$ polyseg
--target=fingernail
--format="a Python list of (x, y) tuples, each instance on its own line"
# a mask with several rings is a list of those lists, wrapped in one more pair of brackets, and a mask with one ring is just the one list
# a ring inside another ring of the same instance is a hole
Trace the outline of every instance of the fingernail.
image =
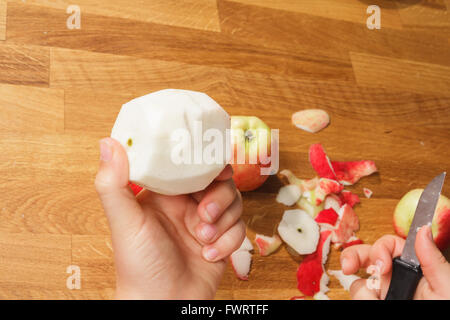
[(220, 213), (220, 209), (218, 205), (215, 203), (213, 202), (206, 205), (206, 216), (208, 220), (211, 224)]
[(201, 227), (200, 234), (200, 238), (205, 241), (207, 242), (211, 240), (216, 234), (216, 227), (213, 225), (209, 224), (205, 224)]
[(211, 248), (207, 250), (205, 254), (205, 258), (210, 261), (214, 261), (217, 256), (218, 256), (219, 252), (215, 248)]
[(346, 266), (347, 262), (348, 263), (346, 258), (344, 258), (343, 260), (342, 258), (341, 264), (342, 270), (344, 270)]
[(100, 160), (104, 162), (109, 162), (112, 158), (112, 154), (113, 154), (111, 145), (108, 142), (107, 138), (105, 139), (100, 140)]

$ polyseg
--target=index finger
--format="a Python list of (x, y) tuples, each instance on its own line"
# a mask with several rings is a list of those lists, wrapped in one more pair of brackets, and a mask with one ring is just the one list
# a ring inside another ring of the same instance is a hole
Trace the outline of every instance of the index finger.
[(397, 236), (391, 235), (385, 235), (375, 242), (371, 249), (370, 254), (370, 259), (374, 262), (381, 267), (381, 274), (384, 275), (390, 272), (392, 267), (392, 258), (400, 256), (404, 248), (405, 240)]
[(371, 246), (367, 244), (357, 245), (351, 246), (345, 249), (341, 254), (340, 260), (341, 262), (341, 266), (343, 273), (347, 275), (356, 273), (360, 268), (366, 268), (370, 263), (369, 255)]
[[(233, 175), (233, 170), (231, 165), (229, 163), (214, 180), (215, 181), (225, 181), (231, 179)], [(190, 195), (198, 202), (201, 202), (206, 193), (206, 190), (201, 190)]]

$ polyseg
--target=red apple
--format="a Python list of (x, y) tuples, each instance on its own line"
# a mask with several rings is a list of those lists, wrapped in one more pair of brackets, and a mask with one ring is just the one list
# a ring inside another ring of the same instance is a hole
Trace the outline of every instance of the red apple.
[[(406, 238), (420, 197), (424, 189), (414, 189), (405, 194), (402, 199), (398, 203), (394, 212), (394, 218), (393, 220), (395, 232), (401, 237)], [(441, 195), (436, 209), (432, 224), (432, 231), (434, 240), (437, 246), (442, 250), (446, 249), (450, 243), (450, 200), (443, 195)]]
[(268, 169), (271, 165), (271, 135), (270, 128), (259, 118), (252, 116), (231, 116), (231, 139), (233, 156), (232, 159), (232, 165), (234, 172), (233, 179), (237, 188), (241, 191), (251, 191), (256, 189), (262, 185), (267, 179), (270, 176), (261, 171), (265, 168)]

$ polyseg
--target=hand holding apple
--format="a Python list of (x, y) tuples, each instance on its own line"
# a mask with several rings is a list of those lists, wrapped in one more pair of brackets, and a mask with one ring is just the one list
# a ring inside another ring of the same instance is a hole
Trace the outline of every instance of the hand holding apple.
[(192, 194), (173, 196), (163, 195), (144, 189), (136, 198), (128, 185), (129, 177), (129, 165), (126, 152), (119, 142), (110, 138), (101, 140), (101, 161), (95, 185), (110, 225), (117, 278), (116, 298), (127, 299), (213, 299), (226, 265), (224, 259), (231, 255), (241, 244), (245, 236), (245, 223), (240, 219), (242, 211), (242, 199), (231, 178), (232, 170), (228, 165), (205, 190)]

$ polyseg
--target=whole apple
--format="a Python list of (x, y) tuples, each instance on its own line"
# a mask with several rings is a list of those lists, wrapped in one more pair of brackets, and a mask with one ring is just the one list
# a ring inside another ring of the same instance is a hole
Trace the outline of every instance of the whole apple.
[(271, 134), (270, 129), (260, 118), (253, 116), (231, 116), (231, 141), (233, 153), (232, 164), (234, 172), (233, 179), (237, 188), (241, 191), (251, 191), (256, 189), (262, 185), (270, 175), (262, 174), (261, 169), (270, 167), (271, 163), (270, 159), (271, 151)]
[[(406, 238), (415, 213), (416, 208), (423, 190), (424, 189), (414, 189), (405, 194), (402, 199), (398, 203), (394, 212), (394, 228), (396, 233), (401, 237)], [(435, 243), (439, 249), (444, 250), (449, 246), (450, 242), (450, 200), (443, 195), (441, 195), (437, 205), (434, 217), (432, 223), (432, 232)]]

